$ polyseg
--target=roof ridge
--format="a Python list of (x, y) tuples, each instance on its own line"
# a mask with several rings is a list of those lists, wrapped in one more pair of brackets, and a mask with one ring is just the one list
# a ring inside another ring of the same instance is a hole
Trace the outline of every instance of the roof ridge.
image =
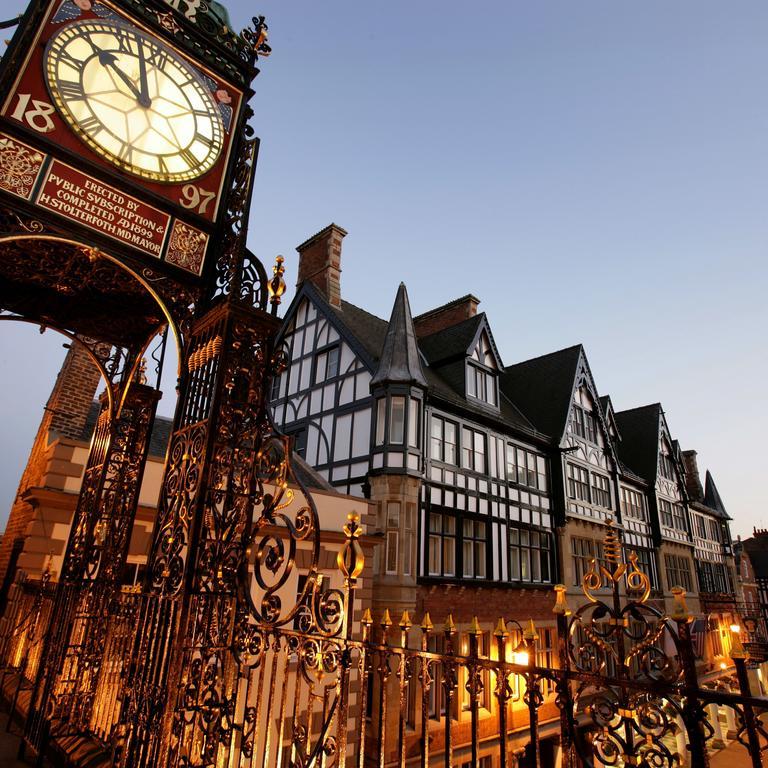
[(623, 414), (632, 412), (656, 407), (660, 410), (663, 410), (660, 402), (652, 403), (627, 409), (624, 409), (620, 411), (614, 410), (615, 415)]
[(433, 314), (453, 306), (456, 306), (470, 298), (480, 304), (480, 299), (472, 294), (470, 293), (457, 298), (437, 307), (428, 310), (414, 317), (414, 321), (427, 317)]
[(577, 349), (583, 350), (583, 343), (577, 343), (557, 350), (520, 361), (509, 365), (505, 367), (505, 371), (506, 371), (517, 366), (524, 365), (530, 363), (570, 351)]
[[(486, 312), (481, 312), (454, 324), (446, 327), (424, 336), (418, 336), (419, 341), (424, 341), (444, 332), (449, 329), (453, 330), (459, 328), (472, 322), (477, 322), (486, 317)], [(414, 318), (415, 323), (416, 318)]]

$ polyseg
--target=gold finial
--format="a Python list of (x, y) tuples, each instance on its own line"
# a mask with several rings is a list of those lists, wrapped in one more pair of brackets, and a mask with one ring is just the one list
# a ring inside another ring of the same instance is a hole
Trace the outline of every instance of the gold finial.
[(387, 629), (392, 626), (392, 622), (389, 611), (388, 609), (385, 609), (384, 614), (380, 623), (383, 628)]
[(279, 254), (275, 260), (275, 264), (273, 267), (273, 276), (268, 284), (269, 300), (272, 306), (273, 314), (277, 312), (277, 308), (281, 301), (286, 289), (286, 284), (283, 277), (285, 270), (284, 265), (284, 258)]
[(433, 628), (433, 624), (431, 621), (429, 612), (426, 612), (424, 615), (420, 626), (423, 632), (426, 633), (431, 632)]
[(556, 601), (553, 610), (554, 614), (567, 616), (571, 615), (571, 611), (567, 603), (566, 593), (567, 587), (563, 584), (558, 584), (553, 587), (556, 594)]
[(691, 620), (691, 617), (688, 611), (685, 599), (686, 591), (680, 586), (671, 587), (671, 591), (674, 597), (673, 609), (670, 615), (671, 618), (677, 621), (682, 621), (686, 622)]
[(347, 517), (348, 521), (343, 528), (346, 540), (337, 554), (337, 566), (348, 582), (354, 583), (363, 571), (365, 560), (363, 550), (358, 540), (362, 532), (362, 528), (359, 523), (360, 517), (352, 511)]
[(478, 618), (475, 614), (472, 619), (469, 629), (469, 633), (475, 635), (482, 635), (482, 630), (478, 620)]
[(452, 614), (449, 613), (446, 619), (444, 626), (444, 631), (450, 634), (454, 634), (456, 630), (456, 626), (453, 619)]
[(529, 619), (528, 625), (523, 634), (523, 639), (529, 641), (534, 640), (538, 640), (539, 636), (533, 620), (534, 619)]
[(616, 529), (613, 519), (609, 517), (606, 520), (606, 530), (603, 545), (604, 557), (607, 562), (616, 565), (621, 562), (622, 546), (620, 538)]
[(404, 609), (399, 625), (400, 629), (404, 631), (408, 631), (411, 628), (412, 624), (408, 611)]
[(509, 634), (506, 628), (506, 625), (503, 618), (499, 617), (497, 625), (494, 631), (494, 636), (498, 638), (508, 638)]
[(366, 626), (370, 626), (373, 624), (373, 620), (370, 608), (366, 608), (361, 619), (361, 623)]
[(731, 647), (730, 656), (733, 660), (749, 658), (749, 654), (744, 647), (741, 640), (741, 628), (739, 624), (735, 623), (730, 626), (731, 634)]

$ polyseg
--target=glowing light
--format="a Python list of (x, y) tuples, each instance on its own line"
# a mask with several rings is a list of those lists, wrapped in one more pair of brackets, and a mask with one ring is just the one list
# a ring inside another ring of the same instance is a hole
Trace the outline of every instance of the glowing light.
[(730, 628), (731, 632), (735, 633), (739, 633), (741, 630), (740, 625), (736, 623), (730, 625)]
[(719, 665), (721, 670), (725, 670), (727, 667), (726, 661), (725, 663), (724, 661), (719, 663), (721, 664)]
[(513, 652), (512, 657), (513, 663), (524, 666), (527, 666), (529, 662), (529, 655), (527, 650), (519, 650), (517, 649)]

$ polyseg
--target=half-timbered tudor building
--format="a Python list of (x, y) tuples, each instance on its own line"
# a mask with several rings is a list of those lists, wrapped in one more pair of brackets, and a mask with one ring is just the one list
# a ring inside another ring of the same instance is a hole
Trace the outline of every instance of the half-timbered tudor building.
[(672, 587), (682, 586), (689, 595), (688, 605), (695, 613), (700, 610), (695, 572), (693, 539), (687, 505), (684, 469), (678, 445), (672, 438), (661, 405), (657, 403), (619, 412), (615, 416), (621, 438), (617, 445), (622, 463), (632, 472), (644, 480), (652, 543), (656, 556), (656, 587), (667, 608), (671, 610), (674, 598)]

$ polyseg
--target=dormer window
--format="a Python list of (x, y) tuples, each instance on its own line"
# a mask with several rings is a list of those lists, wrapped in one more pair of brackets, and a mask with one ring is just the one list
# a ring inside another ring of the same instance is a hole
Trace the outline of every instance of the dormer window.
[(668, 454), (662, 453), (660, 456), (659, 470), (663, 478), (670, 480), (675, 480), (674, 465), (672, 459)]
[(467, 364), (467, 395), (495, 407), (498, 407), (498, 370), (495, 356), (487, 334), (482, 333)]
[(593, 443), (597, 443), (597, 435), (595, 418), (593, 413), (577, 405), (573, 406), (571, 421), (571, 429), (572, 433)]

